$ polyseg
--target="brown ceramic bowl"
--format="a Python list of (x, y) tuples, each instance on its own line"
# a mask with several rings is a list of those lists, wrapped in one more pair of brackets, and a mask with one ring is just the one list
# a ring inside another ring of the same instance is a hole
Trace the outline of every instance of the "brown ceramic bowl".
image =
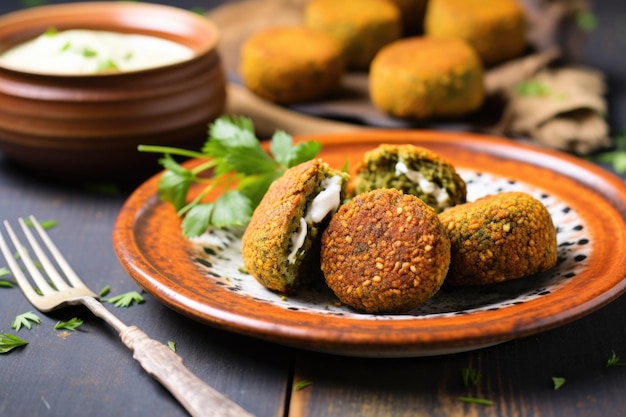
[(225, 79), (217, 51), (218, 31), (212, 22), (197, 14), (173, 7), (145, 3), (123, 2), (96, 2), (43, 6), (0, 16), (0, 53), (15, 45), (36, 37), (51, 27), (61, 30), (72, 29), (87, 29), (151, 35), (179, 43), (193, 49), (194, 57), (178, 63), (139, 71), (70, 76), (27, 73), (0, 67), (0, 148), (7, 157), (32, 170), (57, 176), (96, 179), (118, 179), (131, 172), (147, 169), (151, 164), (155, 170), (157, 155), (137, 152), (138, 144), (164, 145), (182, 147), (198, 146), (206, 137), (207, 124), (223, 113), (225, 102)]

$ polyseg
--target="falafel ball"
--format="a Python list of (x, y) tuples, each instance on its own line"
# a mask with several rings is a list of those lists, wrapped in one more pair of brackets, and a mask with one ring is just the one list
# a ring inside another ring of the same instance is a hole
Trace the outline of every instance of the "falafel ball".
[(374, 313), (404, 313), (410, 311), (436, 294), (444, 281), (450, 263), (450, 241), (434, 210), (416, 197), (394, 189), (380, 189), (357, 195), (354, 199), (344, 203), (333, 217), (322, 235), (320, 261), (326, 282), (341, 302), (361, 312)]
[(339, 87), (345, 64), (340, 47), (331, 37), (319, 31), (300, 26), (269, 27), (253, 34), (245, 40), (241, 50), (241, 58), (239, 71), (243, 82), (248, 89), (256, 94), (273, 102), (286, 104), (310, 101), (321, 98), (332, 93)]
[(485, 92), (482, 62), (474, 49), (466, 42), (460, 38), (438, 39), (417, 36), (398, 40), (384, 47), (377, 54), (370, 65), (369, 84), (370, 99), (376, 108), (395, 118), (422, 120), (463, 116), (480, 108), (484, 101)]
[(449, 207), (466, 202), (466, 184), (457, 172), (453, 165), (437, 154), (427, 149), (409, 144), (383, 144), (370, 151), (365, 153), (356, 170), (352, 185), (356, 194), (382, 188), (395, 188), (416, 196), (430, 206), (438, 213)]
[(477, 52), (484, 64), (490, 66), (520, 56), (526, 47), (526, 20), (524, 11), (519, 1), (513, 0), (429, 0), (424, 20), (425, 34), (430, 37), (439, 38), (461, 38), (468, 42)]
[(402, 33), (402, 20), (399, 9), (392, 0), (370, 0), (366, 1), (358, 0), (311, 0), (306, 5), (304, 16), (306, 26), (323, 32), (329, 35), (340, 45), (348, 69), (366, 70), (375, 55), (381, 47), (399, 38)]
[(317, 277), (321, 278), (319, 263), (319, 242), (321, 231), (341, 203), (348, 178), (347, 174), (332, 169), (320, 159), (314, 159), (300, 164), (287, 170), (282, 176), (273, 182), (255, 210), (242, 238), (242, 254), (246, 270), (267, 288), (283, 293), (291, 293), (301, 284)]
[(556, 230), (549, 212), (539, 200), (524, 192), (505, 192), (484, 197), (472, 202), (450, 208), (438, 215), (451, 240), (451, 265), (445, 285), (459, 286), (491, 284), (524, 277), (549, 269), (556, 264), (557, 256)]

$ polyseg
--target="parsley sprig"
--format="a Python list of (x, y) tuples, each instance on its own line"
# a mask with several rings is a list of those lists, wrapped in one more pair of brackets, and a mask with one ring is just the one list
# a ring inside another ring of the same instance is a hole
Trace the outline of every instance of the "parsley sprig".
[(65, 321), (60, 321), (55, 324), (54, 329), (56, 330), (60, 330), (62, 329), (67, 330), (74, 331), (83, 324), (83, 320), (75, 317), (69, 320)]
[(145, 301), (143, 296), (139, 292), (135, 291), (131, 291), (121, 294), (108, 298), (101, 300), (112, 304), (119, 308), (125, 308), (129, 307), (134, 303), (140, 304)]
[(17, 315), (14, 319), (11, 326), (14, 330), (19, 331), (23, 327), (30, 330), (32, 325), (32, 323), (39, 324), (41, 323), (41, 319), (35, 314), (31, 311)]
[(18, 347), (28, 344), (28, 341), (22, 339), (15, 335), (7, 333), (2, 333), (0, 336), (0, 353), (6, 353)]
[[(280, 176), (289, 168), (315, 157), (321, 149), (321, 144), (313, 141), (294, 144), (291, 136), (282, 131), (275, 132), (271, 139), (269, 153), (265, 150), (256, 136), (252, 121), (243, 116), (223, 116), (209, 126), (208, 138), (200, 152), (168, 147), (140, 145), (139, 151), (164, 153), (164, 157), (159, 160), (165, 171), (159, 183), (158, 190), (160, 198), (172, 204), (183, 219), (182, 224), (183, 234), (187, 237), (199, 236), (210, 226), (221, 228), (247, 225), (254, 210), (273, 181)], [(172, 155), (201, 159), (200, 164), (192, 168), (187, 168), (177, 162)], [(193, 184), (203, 185), (201, 191), (190, 200), (190, 191)], [(219, 196), (207, 202), (210, 196)]]
[(612, 351), (612, 355), (607, 361), (605, 365), (606, 368), (613, 367), (621, 367), (626, 366), (626, 362), (621, 360), (619, 356), (614, 352), (616, 351)]

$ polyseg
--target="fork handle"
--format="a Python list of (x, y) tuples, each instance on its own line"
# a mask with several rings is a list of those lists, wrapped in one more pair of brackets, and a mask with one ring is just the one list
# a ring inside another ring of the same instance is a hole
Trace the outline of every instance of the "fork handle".
[(130, 326), (120, 332), (120, 337), (124, 344), (134, 352), (133, 356), (149, 374), (162, 383), (193, 417), (254, 417), (254, 416), (205, 383), (190, 371), (183, 363), (182, 358), (165, 345), (151, 338), (135, 326)]

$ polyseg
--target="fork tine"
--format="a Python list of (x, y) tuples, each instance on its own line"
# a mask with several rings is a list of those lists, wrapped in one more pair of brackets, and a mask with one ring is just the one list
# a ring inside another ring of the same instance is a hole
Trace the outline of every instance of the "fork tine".
[[(12, 273), (18, 284), (27, 298), (31, 303), (36, 304), (39, 296), (30, 283), (22, 271), (4, 239), (0, 233), (0, 248)], [(38, 288), (45, 294), (46, 292), (50, 293), (52, 289), (37, 270), (29, 256), (22, 245), (21, 245), (9, 223), (5, 219), (4, 225), (10, 238), (19, 255), (25, 263), (30, 272), (29, 264), (35, 271), (39, 278), (39, 281), (43, 281), (43, 285)], [(40, 283), (36, 281), (38, 287)]]
[[(18, 221), (36, 257), (41, 264), (44, 270), (58, 291), (59, 290), (64, 290), (70, 288), (63, 278), (61, 276), (41, 247), (22, 218), (19, 218)], [(40, 225), (34, 217), (30, 215), (30, 220), (41, 236), (39, 229), (43, 230)], [(49, 243), (42, 239), (47, 246), (49, 247)], [(54, 257), (54, 252), (51, 251)]]

